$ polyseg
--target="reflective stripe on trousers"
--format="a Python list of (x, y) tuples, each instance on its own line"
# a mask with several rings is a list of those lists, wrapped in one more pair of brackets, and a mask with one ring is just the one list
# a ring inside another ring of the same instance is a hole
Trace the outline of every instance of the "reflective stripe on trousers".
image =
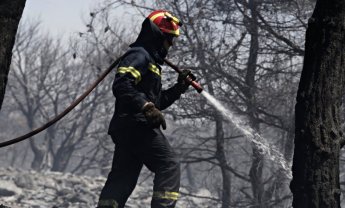
[(153, 195), (152, 197), (151, 208), (174, 208), (179, 194), (178, 193), (180, 185), (180, 165), (176, 154), (163, 134), (160, 129), (153, 129), (141, 126), (133, 126), (133, 128), (125, 128), (120, 131), (116, 131), (116, 135), (111, 135), (116, 145), (113, 160), (112, 169), (109, 174), (105, 185), (102, 190), (100, 197), (100, 200), (109, 199), (115, 200), (118, 204), (118, 208), (123, 208), (136, 185), (141, 170), (144, 165), (155, 174), (154, 179)]
[(111, 199), (103, 199), (99, 200), (97, 207), (98, 208), (118, 208), (118, 204), (115, 200)]
[(178, 200), (179, 194), (178, 192), (174, 192), (162, 191), (155, 191), (153, 194), (153, 198), (158, 198), (163, 199), (174, 200), (174, 201)]

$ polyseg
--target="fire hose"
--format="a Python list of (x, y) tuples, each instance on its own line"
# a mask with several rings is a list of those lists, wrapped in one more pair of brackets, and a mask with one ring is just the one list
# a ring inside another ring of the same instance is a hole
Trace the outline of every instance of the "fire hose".
[[(190, 85), (194, 87), (195, 90), (199, 93), (200, 93), (204, 90), (203, 89), (200, 84), (193, 80), (188, 76), (187, 75), (186, 80), (189, 84), (190, 82)], [(164, 59), (165, 63), (175, 70), (177, 73), (181, 73), (183, 71), (181, 70), (175, 65), (168, 60), (166, 59)]]
[[(88, 89), (73, 102), (62, 112), (52, 119), (45, 124), (38, 128), (37, 128), (30, 132), (26, 134), (10, 140), (3, 142), (0, 143), (0, 148), (4, 147), (20, 142), (29, 138), (37, 134), (46, 129), (61, 119), (65, 116), (72, 110), (85, 98), (94, 90), (97, 86), (112, 70), (112, 69), (116, 67), (120, 61), (121, 57), (117, 59), (99, 76), (99, 77)], [(187, 76), (186, 81), (189, 83), (196, 89), (198, 93), (201, 93), (203, 89), (196, 81), (191, 80), (191, 78)], [(176, 66), (166, 59), (164, 61), (172, 68), (178, 73), (181, 73), (181, 70)]]

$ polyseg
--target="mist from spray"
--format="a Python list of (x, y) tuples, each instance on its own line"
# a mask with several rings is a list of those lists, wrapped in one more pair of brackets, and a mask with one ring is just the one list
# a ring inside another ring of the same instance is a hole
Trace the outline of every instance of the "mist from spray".
[(288, 179), (292, 179), (291, 164), (286, 161), (284, 157), (277, 149), (277, 148), (267, 142), (267, 140), (265, 139), (251, 128), (251, 127), (246, 124), (244, 120), (239, 117), (235, 116), (233, 112), (227, 109), (216, 99), (211, 95), (205, 91), (202, 91), (202, 95), (220, 112), (221, 112), (223, 116), (233, 124), (235, 128), (242, 132), (247, 138), (251, 140), (252, 144), (258, 149), (261, 155), (265, 156), (279, 165), (282, 169)]

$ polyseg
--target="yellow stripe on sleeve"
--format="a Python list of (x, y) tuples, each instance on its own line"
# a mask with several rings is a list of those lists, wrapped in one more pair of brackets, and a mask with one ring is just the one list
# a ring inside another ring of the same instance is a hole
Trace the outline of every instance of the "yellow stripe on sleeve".
[(161, 73), (159, 69), (156, 65), (150, 63), (148, 69), (159, 76), (161, 76)]
[(119, 73), (129, 73), (134, 77), (136, 81), (135, 82), (136, 84), (140, 82), (141, 80), (141, 73), (133, 67), (119, 67), (117, 71)]

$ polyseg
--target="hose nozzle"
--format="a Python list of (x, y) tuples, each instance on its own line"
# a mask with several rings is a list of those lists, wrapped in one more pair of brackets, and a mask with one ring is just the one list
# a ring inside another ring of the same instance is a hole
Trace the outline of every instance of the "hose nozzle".
[(198, 93), (201, 93), (203, 90), (202, 86), (197, 82), (195, 81), (191, 81), (191, 84), (195, 89)]
[[(186, 81), (191, 84), (198, 93), (201, 93), (203, 90), (202, 86), (197, 82), (193, 80), (189, 77), (188, 78), (187, 76)], [(166, 59), (164, 59), (165, 63), (175, 70), (177, 73), (181, 73), (182, 71), (175, 65), (168, 60)]]

